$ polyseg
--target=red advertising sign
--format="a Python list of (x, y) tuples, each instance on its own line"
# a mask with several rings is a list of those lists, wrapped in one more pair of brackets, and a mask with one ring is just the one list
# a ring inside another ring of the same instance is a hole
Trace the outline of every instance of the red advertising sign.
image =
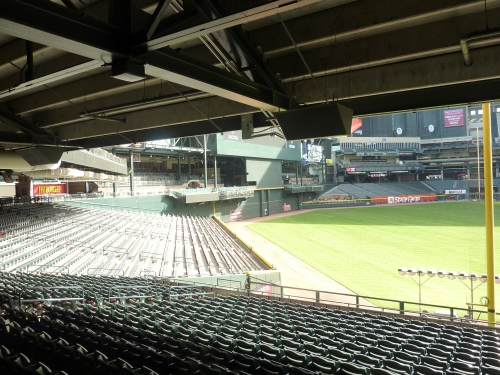
[(64, 184), (41, 184), (39, 185), (33, 185), (33, 194), (36, 195), (46, 195), (65, 194), (66, 192), (66, 185)]
[(356, 172), (356, 168), (354, 167), (347, 167), (346, 170), (346, 172)]
[(241, 221), (242, 219), (242, 210), (231, 210), (230, 213), (230, 221)]
[(463, 126), (464, 124), (464, 109), (457, 109), (453, 110), (445, 110), (444, 113), (444, 127), (448, 127)]

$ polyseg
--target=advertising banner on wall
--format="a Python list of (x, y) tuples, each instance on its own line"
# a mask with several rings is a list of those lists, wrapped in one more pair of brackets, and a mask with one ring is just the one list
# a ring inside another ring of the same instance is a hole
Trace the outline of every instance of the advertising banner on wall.
[(62, 194), (66, 194), (66, 185), (64, 184), (41, 184), (37, 185), (33, 185), (33, 193), (35, 196), (38, 195), (51, 195)]
[(466, 194), (466, 190), (460, 189), (456, 189), (452, 190), (445, 190), (445, 194)]
[(378, 203), (396, 204), (405, 203), (410, 203), (427, 202), (436, 200), (436, 194), (427, 194), (425, 195), (402, 196), (375, 197), (371, 198), (372, 201)]
[(242, 219), (242, 210), (231, 210), (230, 213), (230, 221), (241, 221)]
[(448, 127), (463, 126), (465, 122), (464, 123), (465, 119), (464, 110), (462, 107), (462, 109), (446, 110), (443, 111), (444, 115), (444, 127)]
[(360, 118), (354, 118), (352, 119), (351, 128), (351, 136), (357, 136), (359, 137), (363, 135), (362, 126), (362, 119)]

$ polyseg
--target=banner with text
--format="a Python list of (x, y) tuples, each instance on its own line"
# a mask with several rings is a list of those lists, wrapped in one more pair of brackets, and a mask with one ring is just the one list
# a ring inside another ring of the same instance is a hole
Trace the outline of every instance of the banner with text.
[(230, 221), (241, 221), (242, 219), (242, 210), (231, 210), (230, 213)]
[(36, 195), (49, 195), (62, 194), (66, 194), (66, 185), (64, 184), (41, 184), (39, 185), (33, 185), (33, 194)]
[(445, 110), (444, 111), (444, 127), (450, 127), (463, 126), (465, 117), (464, 114), (464, 109), (462, 108), (463, 109)]

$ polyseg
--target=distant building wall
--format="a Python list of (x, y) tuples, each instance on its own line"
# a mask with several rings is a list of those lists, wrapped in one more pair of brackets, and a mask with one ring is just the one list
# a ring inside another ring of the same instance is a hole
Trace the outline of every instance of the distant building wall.
[(255, 159), (247, 158), (246, 163), (247, 177), (247, 181), (256, 181), (256, 188), (270, 188), (281, 187), (283, 183), (282, 180), (282, 165), (280, 160), (273, 160)]

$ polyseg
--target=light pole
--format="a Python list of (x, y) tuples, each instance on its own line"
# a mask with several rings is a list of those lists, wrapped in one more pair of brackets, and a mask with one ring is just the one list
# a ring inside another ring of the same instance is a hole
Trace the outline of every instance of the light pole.
[[(436, 275), (443, 277), (433, 269), (426, 270), (422, 268), (417, 269), (413, 268), (405, 269), (407, 268), (398, 268), (398, 272), (402, 277), (407, 275), (418, 285), (419, 289), (419, 308), (420, 314), (422, 311), (421, 296), (421, 292), (422, 286), (429, 280)], [(428, 278), (424, 280), (421, 279), (425, 276)], [(418, 275), (418, 280), (414, 277)]]
[[(448, 279), (452, 280), (456, 278), (466, 287), (470, 290), (471, 298), (470, 302), (466, 304), (473, 310), (475, 305), (479, 305), (484, 306), (484, 303), (476, 304), (474, 302), (474, 291), (476, 289), (487, 281), (487, 275), (485, 274), (478, 275), (477, 273), (472, 272), (468, 274), (464, 271), (462, 271), (457, 274), (451, 270), (448, 274)], [(500, 283), (500, 277), (496, 275), (495, 278), (495, 283)], [(474, 282), (479, 281), (478, 285), (474, 286)], [(470, 280), (470, 285), (465, 281), (466, 279)], [(472, 310), (472, 314), (471, 318), (474, 318)]]

